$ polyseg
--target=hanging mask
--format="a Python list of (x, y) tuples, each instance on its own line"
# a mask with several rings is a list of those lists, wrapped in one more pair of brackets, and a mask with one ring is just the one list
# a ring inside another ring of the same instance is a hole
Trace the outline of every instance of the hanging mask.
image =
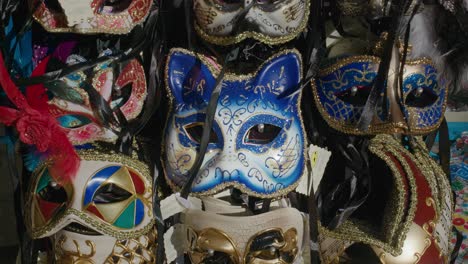
[(332, 263), (341, 256), (346, 248), (354, 243), (363, 243), (369, 245), (383, 263), (446, 263), (450, 252), (451, 218), (453, 205), (451, 189), (445, 174), (437, 163), (430, 157), (422, 139), (415, 136), (414, 150), (410, 151), (404, 147), (392, 135), (378, 135), (371, 140), (369, 150), (374, 158), (371, 162), (373, 166), (372, 172), (379, 180), (373, 182), (373, 189), (367, 201), (347, 220), (335, 230), (330, 230), (322, 227), (320, 232), (322, 237), (321, 248), (324, 263)]
[(354, 56), (338, 59), (335, 64), (321, 69), (312, 87), (317, 107), (324, 118), (331, 127), (344, 133), (355, 134), (399, 133), (415, 135), (429, 133), (437, 129), (443, 118), (448, 94), (445, 80), (439, 78), (436, 68), (430, 59), (423, 58), (416, 60), (410, 60), (405, 62), (401, 86), (399, 76), (399, 50), (395, 46), (385, 91), (382, 91), (374, 117), (367, 131), (360, 130), (357, 125), (360, 119), (378, 71), (380, 58), (372, 56)]
[(114, 34), (125, 34), (131, 31), (137, 25), (143, 23), (151, 8), (153, 0), (82, 0), (78, 1), (74, 0), (30, 0), (30, 6), (34, 11), (33, 16), (48, 32), (67, 32), (83, 34), (103, 33)]
[(192, 263), (196, 264), (209, 263), (250, 264), (273, 263), (285, 264), (302, 263), (301, 253), (304, 242), (304, 222), (300, 212), (292, 208), (282, 208), (263, 214), (252, 216), (229, 216), (198, 210), (187, 210), (183, 215), (183, 220), (186, 231), (183, 243)]
[[(123, 67), (119, 75), (117, 77), (108, 63), (101, 64), (95, 67), (92, 72), (92, 76), (88, 76), (83, 72), (78, 72), (70, 74), (59, 80), (68, 84), (67, 96), (61, 98), (56, 96), (49, 101), (49, 108), (52, 115), (56, 118), (67, 134), (68, 138), (73, 144), (78, 145), (99, 141), (114, 142), (117, 138), (117, 134), (121, 128), (115, 126), (111, 129), (104, 127), (94, 113), (90, 103), (89, 96), (85, 90), (85, 85), (89, 85), (97, 91), (104, 100), (108, 101), (111, 109), (119, 108), (123, 115), (128, 120), (134, 119), (141, 113), (147, 94), (147, 90), (145, 73), (143, 67), (137, 59), (129, 60), (127, 65)], [(87, 61), (79, 55), (72, 55), (67, 58), (67, 64), (70, 65)]]
[[(231, 45), (242, 41), (248, 38), (252, 38), (270, 45), (281, 44), (289, 41), (297, 37), (306, 28), (310, 10), (310, 0), (201, 0), (194, 0), (195, 28), (198, 34), (206, 41), (219, 45)], [(239, 16), (246, 11), (247, 13), (244, 18), (239, 19)]]
[[(191, 191), (196, 195), (209, 195), (231, 186), (238, 188), (244, 192), (259, 197), (274, 197), (286, 194), (297, 186), (299, 180), (304, 171), (305, 135), (299, 108), (300, 94), (281, 99), (282, 94), (295, 91), (300, 83), (302, 70), (300, 55), (296, 50), (286, 50), (271, 57), (254, 73), (245, 75), (226, 74), (222, 81), (222, 86), (206, 155)], [(187, 179), (189, 170), (193, 165), (200, 143), (206, 109), (215, 85), (220, 66), (207, 57), (179, 49), (173, 49), (169, 56), (167, 67), (167, 86), (172, 102), (172, 111), (167, 121), (165, 136), (165, 174), (170, 185), (176, 190), (183, 186)]]
[[(127, 248), (127, 257), (138, 255), (135, 259), (146, 259), (150, 264), (155, 241), (154, 220), (152, 216), (152, 180), (148, 166), (134, 158), (96, 148), (79, 150), (81, 161), (77, 175), (73, 181), (65, 185), (61, 185), (52, 179), (47, 168), (47, 162), (37, 167), (32, 175), (32, 180), (27, 198), (27, 209), (25, 221), (32, 238), (52, 237), (55, 245), (54, 251), (57, 262), (62, 263), (67, 260), (82, 261), (89, 260), (83, 263), (103, 263), (106, 258), (119, 259), (124, 253), (121, 248)], [(137, 246), (142, 247), (137, 252)]]

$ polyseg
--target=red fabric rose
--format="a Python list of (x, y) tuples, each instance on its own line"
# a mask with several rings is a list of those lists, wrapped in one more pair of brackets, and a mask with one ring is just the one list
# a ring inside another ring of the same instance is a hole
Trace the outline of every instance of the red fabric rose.
[(48, 150), (50, 145), (53, 127), (53, 123), (49, 116), (45, 116), (38, 111), (33, 109), (27, 109), (22, 111), (20, 116), (16, 124), (16, 128), (19, 133), (21, 141), (27, 144), (34, 145), (36, 146), (39, 152), (44, 152)]

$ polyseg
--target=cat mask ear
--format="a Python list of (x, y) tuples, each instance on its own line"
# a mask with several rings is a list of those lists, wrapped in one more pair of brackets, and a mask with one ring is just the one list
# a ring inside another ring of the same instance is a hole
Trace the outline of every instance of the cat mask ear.
[(217, 74), (220, 67), (215, 61), (202, 55), (196, 55), (187, 50), (179, 49), (172, 49), (168, 58), (166, 78), (167, 86), (174, 99), (176, 104), (192, 104), (196, 103), (201, 104), (207, 104), (212, 92), (215, 87)]
[(298, 89), (302, 78), (302, 64), (300, 54), (294, 50), (287, 50), (281, 53), (280, 53), (269, 59), (269, 62), (262, 65), (256, 77), (254, 82), (257, 86), (266, 88), (265, 91), (271, 92), (276, 97), (285, 94), (292, 94)]

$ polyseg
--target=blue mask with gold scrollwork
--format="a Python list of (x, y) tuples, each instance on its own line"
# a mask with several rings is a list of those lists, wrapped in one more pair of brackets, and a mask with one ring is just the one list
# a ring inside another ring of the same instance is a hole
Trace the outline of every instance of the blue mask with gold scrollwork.
[[(198, 176), (192, 188), (192, 193), (199, 195), (209, 195), (220, 191), (228, 187), (235, 187), (251, 195), (259, 197), (274, 197), (287, 193), (296, 187), (305, 167), (304, 156), (305, 134), (299, 111), (300, 94), (285, 98), (279, 98), (282, 94), (296, 90), (301, 80), (302, 67), (299, 53), (295, 50), (287, 50), (273, 56), (264, 63), (255, 74), (243, 75), (225, 74), (223, 81), (207, 152)], [(170, 185), (177, 190), (186, 182), (189, 170), (194, 162), (202, 133), (206, 109), (221, 67), (207, 57), (180, 49), (173, 49), (169, 55), (166, 80), (169, 94), (172, 98), (172, 111), (167, 121), (165, 137), (165, 175)]]
[(429, 59), (412, 60), (405, 63), (402, 82), (402, 87), (395, 79), (394, 73), (389, 73), (386, 92), (382, 91), (380, 103), (377, 108), (373, 119), (367, 131), (359, 130), (357, 124), (360, 118), (379, 68), (380, 58), (371, 56), (352, 56), (340, 60), (332, 66), (321, 69), (318, 76), (312, 86), (317, 107), (328, 124), (335, 129), (350, 134), (368, 134), (391, 133), (413, 134), (413, 135), (429, 133), (438, 128), (444, 114), (447, 96), (447, 91), (444, 80), (439, 80), (436, 69)]

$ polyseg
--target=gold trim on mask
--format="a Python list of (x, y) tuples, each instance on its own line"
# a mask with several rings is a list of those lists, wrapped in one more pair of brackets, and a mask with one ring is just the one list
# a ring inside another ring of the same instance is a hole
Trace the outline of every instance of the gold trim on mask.
[(245, 31), (234, 36), (217, 36), (211, 35), (207, 33), (201, 28), (196, 19), (194, 19), (194, 26), (195, 30), (201, 38), (210, 43), (218, 45), (225, 46), (236, 44), (244, 40), (249, 38), (254, 39), (268, 45), (276, 45), (283, 44), (292, 40), (298, 36), (302, 32), (303, 32), (307, 25), (310, 13), (310, 0), (305, 0), (306, 9), (304, 13), (304, 17), (299, 25), (295, 30), (288, 34), (281, 36), (269, 36), (265, 34), (253, 31)]
[[(72, 240), (74, 245), (75, 245), (76, 251), (74, 252), (64, 249), (64, 244), (68, 238), (64, 235), (61, 235), (58, 240), (55, 246), (55, 258), (57, 263), (66, 264), (96, 264), (92, 259), (96, 253), (96, 246), (94, 242), (86, 239), (85, 243), (89, 248), (82, 251), (79, 244), (76, 240)], [(82, 252), (90, 252), (87, 254)]]

